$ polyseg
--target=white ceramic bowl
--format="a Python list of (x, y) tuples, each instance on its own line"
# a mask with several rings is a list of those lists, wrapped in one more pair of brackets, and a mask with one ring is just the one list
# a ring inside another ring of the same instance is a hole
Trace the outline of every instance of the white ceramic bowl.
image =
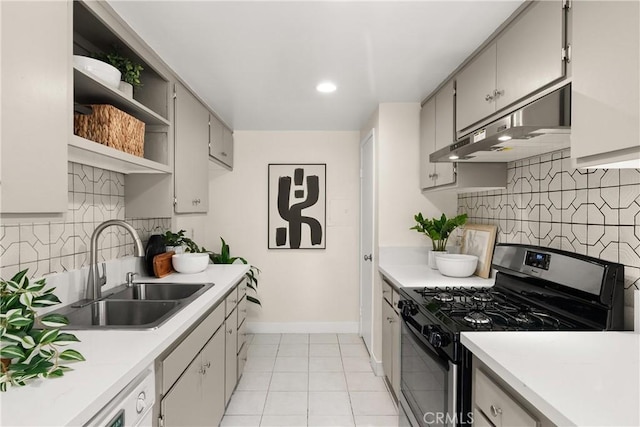
[(189, 274), (201, 272), (205, 270), (209, 263), (209, 253), (183, 253), (181, 254), (174, 254), (172, 257), (172, 263), (173, 267), (177, 272)]
[(436, 262), (439, 272), (445, 276), (456, 277), (468, 277), (474, 274), (477, 265), (478, 257), (474, 255), (458, 254), (436, 254)]
[(79, 69), (99, 79), (106, 84), (114, 89), (118, 89), (121, 78), (121, 72), (113, 66), (100, 60), (84, 56), (74, 55), (73, 58), (74, 67)]

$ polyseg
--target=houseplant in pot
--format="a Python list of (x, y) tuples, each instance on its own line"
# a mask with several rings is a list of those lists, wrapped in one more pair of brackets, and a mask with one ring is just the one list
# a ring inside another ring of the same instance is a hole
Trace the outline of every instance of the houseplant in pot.
[(144, 70), (143, 66), (122, 55), (120, 49), (114, 45), (110, 53), (95, 53), (91, 56), (110, 64), (119, 70), (122, 74), (119, 89), (129, 97), (133, 97), (133, 88), (142, 86), (140, 79), (140, 73)]
[(467, 214), (462, 214), (451, 218), (447, 218), (444, 212), (440, 218), (425, 219), (420, 212), (413, 217), (417, 224), (410, 228), (426, 235), (432, 240), (432, 251), (429, 252), (429, 266), (434, 269), (437, 268), (435, 260), (435, 256), (437, 252), (446, 253), (446, 248), (447, 242), (452, 232), (457, 228), (465, 224), (467, 219)]
[(63, 376), (65, 371), (72, 369), (61, 363), (65, 361), (84, 361), (84, 357), (78, 351), (70, 349), (63, 350), (58, 348), (79, 341), (73, 334), (61, 332), (60, 328), (68, 324), (68, 319), (60, 314), (52, 313), (39, 316), (36, 309), (55, 305), (61, 302), (53, 293), (55, 288), (46, 288), (45, 278), (31, 283), (27, 276), (27, 269), (17, 273), (10, 281), (0, 280), (1, 305), (0, 314), (0, 338), (2, 345), (0, 352), (2, 363), (0, 370), (0, 391), (6, 391), (8, 386), (25, 386), (28, 381), (38, 378), (51, 378)]

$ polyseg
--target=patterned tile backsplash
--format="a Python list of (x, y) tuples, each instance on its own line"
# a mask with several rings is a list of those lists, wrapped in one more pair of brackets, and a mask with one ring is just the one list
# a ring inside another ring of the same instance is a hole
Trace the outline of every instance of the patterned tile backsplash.
[(570, 152), (566, 150), (509, 163), (507, 170), (507, 189), (476, 193), (460, 194), (458, 198), (458, 212), (468, 214), (470, 223), (491, 224), (498, 226), (498, 242), (533, 244), (566, 250), (625, 264), (625, 303), (630, 306), (633, 300), (632, 289), (640, 289), (640, 169), (609, 169), (579, 170), (571, 168)]
[[(99, 223), (112, 219), (126, 219), (137, 230), (144, 245), (151, 234), (162, 233), (171, 228), (171, 218), (126, 218), (124, 197), (125, 191), (123, 174), (94, 167), (68, 162), (68, 210), (59, 221), (51, 222), (21, 222), (17, 224), (1, 224), (0, 229), (0, 252), (1, 264), (0, 275), (3, 279), (7, 279), (20, 270), (28, 268), (30, 277), (40, 277), (49, 273), (70, 271), (87, 266), (89, 261), (89, 250), (91, 234)], [(98, 259), (104, 261), (133, 254), (132, 238), (120, 227), (111, 227), (103, 232), (98, 243), (99, 250)]]

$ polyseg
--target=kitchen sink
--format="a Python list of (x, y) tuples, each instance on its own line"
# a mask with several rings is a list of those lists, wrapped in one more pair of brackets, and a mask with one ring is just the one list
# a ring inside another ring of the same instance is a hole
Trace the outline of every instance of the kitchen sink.
[(178, 301), (107, 300), (99, 300), (78, 308), (73, 308), (67, 312), (60, 312), (69, 319), (69, 324), (65, 329), (92, 329), (96, 328), (113, 329), (155, 329), (186, 305)]
[(111, 300), (182, 300), (188, 298), (195, 298), (213, 286), (213, 284), (192, 284), (170, 283), (134, 283), (131, 287), (117, 288), (116, 292), (106, 297)]
[(125, 285), (112, 289), (112, 293), (100, 300), (78, 305), (72, 305), (56, 311), (68, 317), (69, 323), (65, 328), (74, 330), (95, 329), (121, 329), (142, 330), (155, 329), (165, 322), (214, 285), (213, 283), (199, 284), (165, 283), (135, 283), (131, 286)]

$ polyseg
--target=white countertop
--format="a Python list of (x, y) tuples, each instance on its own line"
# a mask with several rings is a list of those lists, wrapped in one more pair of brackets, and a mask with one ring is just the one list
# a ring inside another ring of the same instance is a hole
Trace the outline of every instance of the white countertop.
[(428, 257), (428, 248), (418, 247), (381, 247), (379, 251), (379, 263), (378, 268), (380, 272), (398, 288), (405, 287), (444, 287), (448, 286), (465, 287), (486, 287), (493, 286), (495, 278), (484, 279), (477, 276), (473, 276), (465, 278), (448, 277), (443, 275), (436, 269), (431, 269), (428, 265), (427, 261)]
[(249, 267), (242, 264), (228, 265), (210, 265), (206, 271), (198, 274), (173, 274), (161, 279), (141, 278), (135, 281), (147, 281), (193, 283), (203, 283), (214, 282), (214, 286), (156, 330), (144, 331), (100, 330), (72, 331), (81, 341), (70, 346), (83, 354), (87, 361), (68, 364), (74, 369), (60, 378), (34, 381), (24, 387), (9, 387), (8, 391), (0, 395), (1, 403), (0, 424), (4, 426), (48, 426), (81, 425), (85, 423), (106, 405), (121, 390), (166, 349), (192, 324), (223, 297), (225, 293), (243, 277)]
[(544, 332), (463, 332), (461, 342), (475, 355), (523, 397), (557, 425), (594, 426), (640, 426), (640, 334), (629, 332)]

